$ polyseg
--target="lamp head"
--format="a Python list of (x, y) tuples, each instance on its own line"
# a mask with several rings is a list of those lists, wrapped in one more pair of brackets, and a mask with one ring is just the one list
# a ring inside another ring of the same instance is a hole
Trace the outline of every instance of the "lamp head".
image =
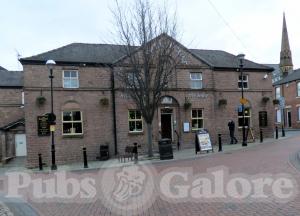
[(243, 66), (245, 55), (246, 54), (241, 54), (237, 55), (237, 57), (239, 60), (240, 65)]
[(48, 60), (46, 61), (46, 65), (49, 69), (53, 69), (53, 68), (56, 64), (54, 60)]

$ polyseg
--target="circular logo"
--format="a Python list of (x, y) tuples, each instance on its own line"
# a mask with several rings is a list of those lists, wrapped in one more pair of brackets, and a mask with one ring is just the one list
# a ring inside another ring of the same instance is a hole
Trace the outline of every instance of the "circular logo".
[(103, 205), (113, 213), (131, 215), (138, 215), (146, 209), (151, 207), (156, 198), (154, 177), (156, 176), (154, 168), (150, 165), (132, 165), (134, 166), (129, 166), (114, 168), (109, 168), (100, 173), (100, 189), (101, 193), (100, 198), (102, 201)]

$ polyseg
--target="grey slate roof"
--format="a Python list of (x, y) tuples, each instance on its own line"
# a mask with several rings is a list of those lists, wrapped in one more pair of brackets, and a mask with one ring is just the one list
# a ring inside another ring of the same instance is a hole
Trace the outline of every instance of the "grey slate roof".
[[(80, 63), (86, 63), (111, 64), (122, 57), (123, 57), (126, 52), (124, 52), (125, 46), (120, 45), (102, 44), (94, 44), (76, 43), (72, 43), (63, 47), (30, 57), (24, 58), (20, 60), (23, 64), (36, 62), (45, 63), (47, 59), (52, 59), (57, 62)], [(201, 60), (205, 62), (210, 66), (216, 68), (238, 68), (238, 60), (235, 55), (233, 55), (224, 51), (216, 50), (208, 50), (190, 49), (189, 51), (195, 56)], [(245, 60), (244, 68), (251, 69), (261, 70), (266, 71), (271, 71), (274, 69), (261, 64), (260, 64), (247, 60)]]
[(287, 75), (287, 76), (282, 79), (278, 81), (273, 84), (274, 86), (283, 84), (288, 83), (294, 81), (300, 80), (300, 69), (296, 69), (298, 70), (295, 70), (291, 73)]
[[(227, 52), (219, 50), (206, 50), (194, 49), (190, 49), (190, 51), (213, 67), (218, 68), (236, 68), (239, 66), (239, 62), (236, 56)], [(246, 59), (245, 58), (244, 64), (244, 68), (251, 69), (255, 69), (268, 70), (272, 71), (273, 69), (267, 66), (250, 61)]]
[(104, 63), (110, 64), (124, 55), (124, 46), (119, 45), (103, 44), (95, 44), (75, 43), (70, 44), (60, 48), (56, 49), (40, 54), (30, 57), (21, 59), (21, 63), (28, 61), (40, 61), (44, 62), (49, 59), (51, 59), (57, 62), (68, 62), (73, 63), (71, 62), (82, 63)]
[(6, 69), (0, 66), (0, 70), (6, 70)]
[(14, 71), (0, 70), (0, 87), (23, 87), (24, 80), (23, 77), (23, 71)]

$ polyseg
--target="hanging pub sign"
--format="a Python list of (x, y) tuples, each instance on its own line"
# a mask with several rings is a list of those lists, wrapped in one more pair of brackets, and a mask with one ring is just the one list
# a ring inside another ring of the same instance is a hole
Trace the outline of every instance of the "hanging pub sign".
[(37, 122), (38, 136), (50, 136), (50, 125), (47, 114), (42, 116), (38, 116), (37, 118)]
[(201, 130), (196, 133), (195, 142), (195, 150), (197, 155), (197, 152), (207, 151), (213, 151), (213, 150), (209, 134), (206, 130)]

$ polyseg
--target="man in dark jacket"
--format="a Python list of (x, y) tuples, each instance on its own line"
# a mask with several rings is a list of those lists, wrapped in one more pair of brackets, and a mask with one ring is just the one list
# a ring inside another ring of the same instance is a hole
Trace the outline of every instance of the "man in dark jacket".
[(238, 142), (234, 135), (235, 129), (235, 124), (233, 120), (230, 120), (228, 124), (228, 129), (229, 127), (231, 141), (230, 144), (236, 144)]

